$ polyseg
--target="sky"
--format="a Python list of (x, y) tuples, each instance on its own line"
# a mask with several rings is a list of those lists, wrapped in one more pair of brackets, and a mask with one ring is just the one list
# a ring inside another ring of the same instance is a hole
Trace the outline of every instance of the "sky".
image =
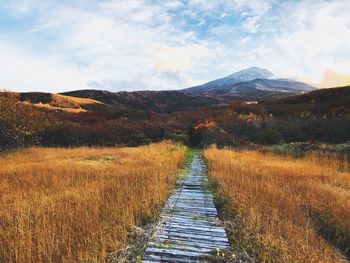
[(350, 84), (350, 0), (307, 1), (290, 0), (147, 0), (0, 0), (0, 88), (15, 91), (35, 91), (58, 92), (81, 89), (100, 89), (113, 91), (152, 90), (180, 89), (203, 83), (251, 66), (256, 66), (268, 69), (278, 76), (298, 78), (322, 87)]

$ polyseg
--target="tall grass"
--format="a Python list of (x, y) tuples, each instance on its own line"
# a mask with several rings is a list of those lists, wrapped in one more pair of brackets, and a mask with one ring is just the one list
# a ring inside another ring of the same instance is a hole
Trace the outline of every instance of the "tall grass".
[(32, 148), (0, 156), (0, 262), (104, 262), (108, 253), (119, 249), (126, 245), (128, 235), (135, 225), (141, 224), (157, 214), (161, 205), (174, 182), (174, 176), (178, 167), (184, 161), (184, 149), (167, 142), (136, 148), (80, 148), (72, 149)]
[(349, 164), (334, 158), (311, 155), (298, 159), (286, 156), (279, 156), (268, 153), (261, 153), (253, 151), (220, 150), (212, 148), (207, 150), (204, 154), (209, 166), (209, 175), (216, 189), (217, 196), (220, 201), (223, 217), (234, 224), (231, 236), (236, 242), (254, 255), (259, 262), (346, 262), (346, 256), (349, 257), (350, 239), (350, 183)]
[(259, 150), (263, 152), (271, 152), (275, 154), (282, 155), (293, 155), (297, 157), (303, 157), (306, 155), (314, 154), (327, 156), (330, 157), (334, 157), (340, 159), (346, 159), (350, 160), (350, 142), (348, 142), (337, 144), (313, 143), (307, 142), (294, 142), (290, 143), (286, 143), (260, 147)]

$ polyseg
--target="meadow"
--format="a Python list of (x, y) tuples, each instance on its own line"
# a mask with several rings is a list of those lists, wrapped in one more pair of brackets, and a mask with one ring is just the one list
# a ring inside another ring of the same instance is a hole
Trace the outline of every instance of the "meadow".
[(128, 243), (128, 236), (134, 229), (156, 217), (174, 184), (178, 167), (183, 163), (185, 148), (166, 142), (135, 148), (89, 148), (85, 147), (68, 149), (60, 148), (29, 148), (0, 155), (0, 262), (105, 262), (109, 253), (123, 248)]
[(208, 173), (215, 191), (221, 217), (224, 221), (234, 246), (244, 249), (259, 262), (348, 262), (350, 255), (350, 175), (349, 163), (328, 155), (309, 154), (301, 158), (289, 156), (280, 156), (272, 153), (247, 150), (240, 151), (225, 149), (210, 148), (203, 152), (209, 167)]

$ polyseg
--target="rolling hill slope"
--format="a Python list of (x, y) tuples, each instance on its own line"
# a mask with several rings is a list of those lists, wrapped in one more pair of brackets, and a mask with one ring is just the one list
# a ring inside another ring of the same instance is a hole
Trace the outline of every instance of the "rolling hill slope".
[(213, 97), (205, 96), (198, 94), (188, 94), (177, 91), (146, 91), (124, 92), (113, 92), (97, 90), (80, 90), (71, 92), (61, 93), (64, 95), (75, 97), (93, 99), (111, 105), (126, 109), (146, 111), (152, 111), (164, 113), (199, 108), (208, 107), (217, 105), (221, 102), (217, 98)]

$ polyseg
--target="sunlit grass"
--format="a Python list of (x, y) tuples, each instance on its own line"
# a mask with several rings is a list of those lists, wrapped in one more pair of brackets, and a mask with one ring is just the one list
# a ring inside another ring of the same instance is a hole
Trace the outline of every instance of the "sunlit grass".
[(345, 262), (346, 248), (350, 247), (350, 183), (349, 164), (333, 158), (325, 158), (314, 155), (299, 159), (249, 151), (222, 150), (211, 148), (204, 153), (209, 165), (209, 175), (216, 188), (217, 197), (222, 206), (221, 211), (225, 219), (234, 223), (232, 236), (238, 244), (256, 256), (259, 262)]
[(80, 148), (72, 149), (32, 148), (0, 156), (0, 262), (104, 262), (108, 252), (116, 251), (126, 245), (128, 235), (135, 225), (140, 225), (156, 215), (160, 210), (163, 203), (173, 184), (178, 166), (183, 162), (185, 149), (170, 143), (160, 143), (136, 148)]
[[(84, 106), (88, 105), (99, 104), (103, 104), (99, 101), (88, 98), (81, 98), (69, 96), (58, 94), (52, 94), (52, 101), (48, 103), (34, 103), (33, 105), (36, 107), (45, 109), (50, 110), (58, 110), (71, 113), (76, 113), (87, 112), (87, 110), (83, 108)], [(28, 102), (24, 102), (24, 103), (29, 104)]]

